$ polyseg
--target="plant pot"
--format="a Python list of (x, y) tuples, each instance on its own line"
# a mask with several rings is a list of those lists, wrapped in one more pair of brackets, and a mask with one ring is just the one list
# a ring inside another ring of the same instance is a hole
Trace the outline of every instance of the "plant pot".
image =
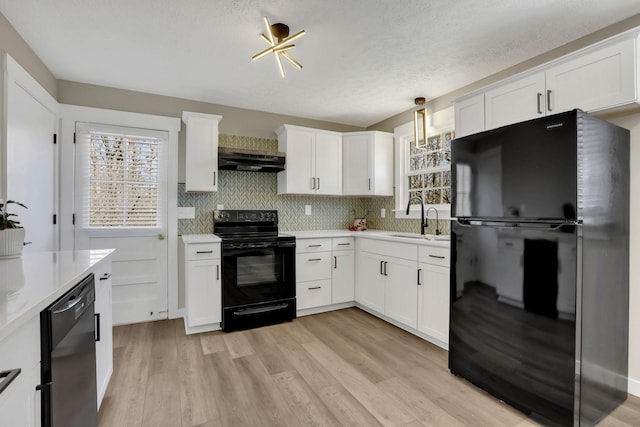
[(0, 257), (18, 256), (22, 253), (24, 244), (25, 230), (24, 228), (14, 228), (10, 229), (0, 230)]

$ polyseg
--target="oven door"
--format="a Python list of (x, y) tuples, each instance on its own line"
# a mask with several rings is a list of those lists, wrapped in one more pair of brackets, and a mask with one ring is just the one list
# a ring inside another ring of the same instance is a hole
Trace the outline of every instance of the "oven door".
[(295, 241), (272, 241), (268, 242), (238, 243), (222, 243), (222, 279), (223, 283), (222, 302), (224, 308), (243, 306), (287, 299), (295, 298)]

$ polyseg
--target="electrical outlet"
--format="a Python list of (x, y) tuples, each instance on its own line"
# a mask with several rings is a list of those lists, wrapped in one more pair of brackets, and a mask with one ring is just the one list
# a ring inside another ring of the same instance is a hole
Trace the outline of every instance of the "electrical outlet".
[(311, 209), (311, 205), (305, 205), (305, 215), (311, 215), (312, 210)]
[(380, 214), (381, 218), (385, 218), (386, 216), (386, 210), (385, 208), (381, 208), (381, 210)]
[(216, 209), (218, 210), (222, 210), (224, 209), (224, 205), (222, 204), (217, 204)]

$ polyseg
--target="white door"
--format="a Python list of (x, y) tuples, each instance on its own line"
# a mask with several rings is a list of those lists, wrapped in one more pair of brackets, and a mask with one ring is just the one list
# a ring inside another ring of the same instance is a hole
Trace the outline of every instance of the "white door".
[(539, 73), (529, 76), (504, 84), (485, 93), (485, 117), (487, 130), (530, 119), (546, 115), (545, 88), (545, 75), (543, 71)]
[(450, 269), (446, 267), (419, 263), (422, 272), (418, 294), (418, 330), (427, 334), (448, 345), (449, 333), (449, 313), (450, 291), (449, 273)]
[(342, 195), (342, 138), (340, 134), (336, 135), (320, 132), (316, 134), (315, 145), (315, 177), (317, 178), (316, 185), (316, 194), (333, 195)]
[(6, 148), (6, 175), (2, 177), (6, 183), (3, 196), (10, 200), (14, 200), (23, 203), (28, 209), (10, 205), (9, 211), (18, 215), (17, 219), (25, 229), (25, 242), (31, 242), (24, 248), (25, 252), (52, 251), (57, 249), (57, 228), (53, 221), (56, 210), (57, 191), (56, 178), (56, 146), (53, 139), (57, 131), (55, 105), (55, 101), (39, 86), (7, 55), (8, 67), (6, 101), (6, 125), (7, 129)]
[(354, 301), (355, 293), (354, 283), (355, 275), (355, 266), (354, 251), (333, 251), (333, 258), (332, 283), (332, 303), (334, 304)]
[(358, 257), (357, 274), (358, 280), (356, 284), (356, 301), (365, 306), (382, 314), (385, 314), (385, 278), (383, 274), (383, 261), (379, 255), (366, 252), (361, 252)]
[(373, 135), (372, 133), (359, 133), (355, 134), (345, 134), (343, 137), (343, 195), (366, 195), (372, 193), (371, 154), (371, 150)]
[(167, 318), (167, 196), (167, 153), (168, 136), (167, 132), (84, 123), (76, 123), (75, 209), (75, 249), (91, 249), (116, 248), (113, 260), (113, 324), (121, 324), (140, 322)]
[(417, 266), (416, 262), (397, 258), (387, 258), (383, 267), (386, 280), (385, 291), (385, 310), (384, 314), (400, 322), (413, 328), (417, 328), (417, 297), (418, 289)]

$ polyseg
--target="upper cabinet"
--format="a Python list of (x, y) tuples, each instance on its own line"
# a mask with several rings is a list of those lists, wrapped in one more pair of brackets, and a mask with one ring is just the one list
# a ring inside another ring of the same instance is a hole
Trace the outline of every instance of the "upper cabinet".
[(480, 93), (468, 98), (460, 100), (455, 102), (455, 133), (456, 137), (461, 137), (479, 132), (485, 130), (485, 108), (484, 101), (485, 97), (484, 93)]
[(218, 188), (218, 125), (223, 116), (191, 112), (183, 112), (182, 119), (186, 126), (185, 185), (187, 192), (215, 192)]
[[(594, 112), (639, 103), (637, 70), (638, 52), (637, 46), (638, 34), (628, 33), (609, 40), (599, 43), (486, 88), (455, 101), (456, 136), (459, 137), (502, 126), (543, 116), (562, 112), (577, 108), (587, 112)], [(484, 116), (484, 127), (480, 124)]]
[(369, 132), (343, 133), (343, 195), (371, 196), (393, 196), (393, 134), (375, 131)]
[(342, 195), (342, 133), (288, 125), (283, 125), (276, 132), (278, 136), (279, 150), (286, 153), (286, 170), (278, 173), (278, 194)]

